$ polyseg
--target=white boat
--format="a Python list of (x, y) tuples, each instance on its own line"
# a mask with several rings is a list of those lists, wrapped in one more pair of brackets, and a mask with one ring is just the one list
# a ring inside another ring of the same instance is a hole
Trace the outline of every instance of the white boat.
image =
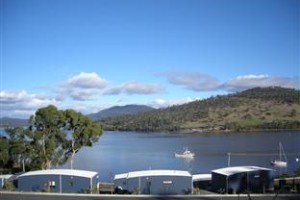
[[(287, 166), (287, 159), (282, 145), (280, 141), (279, 146), (279, 160), (275, 160), (271, 162), (271, 165), (275, 166), (273, 167), (282, 168), (286, 168)], [(282, 161), (282, 156), (285, 159), (283, 160)]]
[(175, 157), (178, 158), (194, 158), (194, 156), (195, 154), (191, 152), (187, 149), (182, 153), (180, 155), (179, 153), (175, 153)]

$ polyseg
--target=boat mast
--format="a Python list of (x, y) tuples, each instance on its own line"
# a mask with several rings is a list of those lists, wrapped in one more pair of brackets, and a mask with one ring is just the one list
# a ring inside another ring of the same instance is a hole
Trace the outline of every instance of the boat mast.
[(282, 146), (281, 142), (279, 142), (279, 160), (282, 161), (281, 152)]
[[(280, 160), (281, 160), (281, 157), (283, 155), (284, 162), (287, 162), (287, 158), (282, 143), (280, 142), (280, 149), (281, 149)], [(281, 155), (281, 154), (283, 154)]]

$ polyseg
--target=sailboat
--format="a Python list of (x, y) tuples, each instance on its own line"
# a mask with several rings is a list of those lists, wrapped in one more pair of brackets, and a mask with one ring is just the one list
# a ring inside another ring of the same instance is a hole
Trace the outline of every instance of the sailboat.
[[(287, 160), (283, 147), (281, 141), (279, 144), (279, 160), (275, 160), (271, 162), (271, 165), (275, 166), (273, 167), (282, 168), (286, 168), (287, 166)], [(285, 159), (283, 160), (282, 161), (282, 156)]]

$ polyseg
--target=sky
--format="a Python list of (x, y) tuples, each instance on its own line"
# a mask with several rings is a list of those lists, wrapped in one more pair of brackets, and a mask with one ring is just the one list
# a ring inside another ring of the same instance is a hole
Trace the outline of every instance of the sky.
[(27, 118), (39, 108), (52, 104), (61, 109), (74, 109), (85, 114), (93, 113), (112, 106), (134, 104), (147, 105), (157, 108), (180, 104), (217, 95), (221, 95), (256, 87), (278, 86), (299, 89), (299, 46), (300, 0), (294, 0), (92, 0), (1, 0), (1, 14), (0, 62), (1, 68), (1, 117), (10, 117)]

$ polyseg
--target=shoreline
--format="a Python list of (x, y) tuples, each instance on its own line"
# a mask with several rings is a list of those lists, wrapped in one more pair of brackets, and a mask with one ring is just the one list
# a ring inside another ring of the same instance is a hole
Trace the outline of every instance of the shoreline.
[(194, 135), (201, 134), (229, 134), (248, 133), (260, 133), (287, 132), (299, 132), (300, 134), (300, 129), (266, 129), (246, 130), (239, 131), (231, 130), (209, 130), (191, 129), (183, 129), (174, 131), (162, 130), (149, 131), (141, 130), (102, 130), (105, 132), (118, 132), (122, 133), (123, 132), (142, 133), (152, 134), (153, 133), (158, 133), (171, 134), (169, 135), (175, 134), (173, 135), (180, 134)]

